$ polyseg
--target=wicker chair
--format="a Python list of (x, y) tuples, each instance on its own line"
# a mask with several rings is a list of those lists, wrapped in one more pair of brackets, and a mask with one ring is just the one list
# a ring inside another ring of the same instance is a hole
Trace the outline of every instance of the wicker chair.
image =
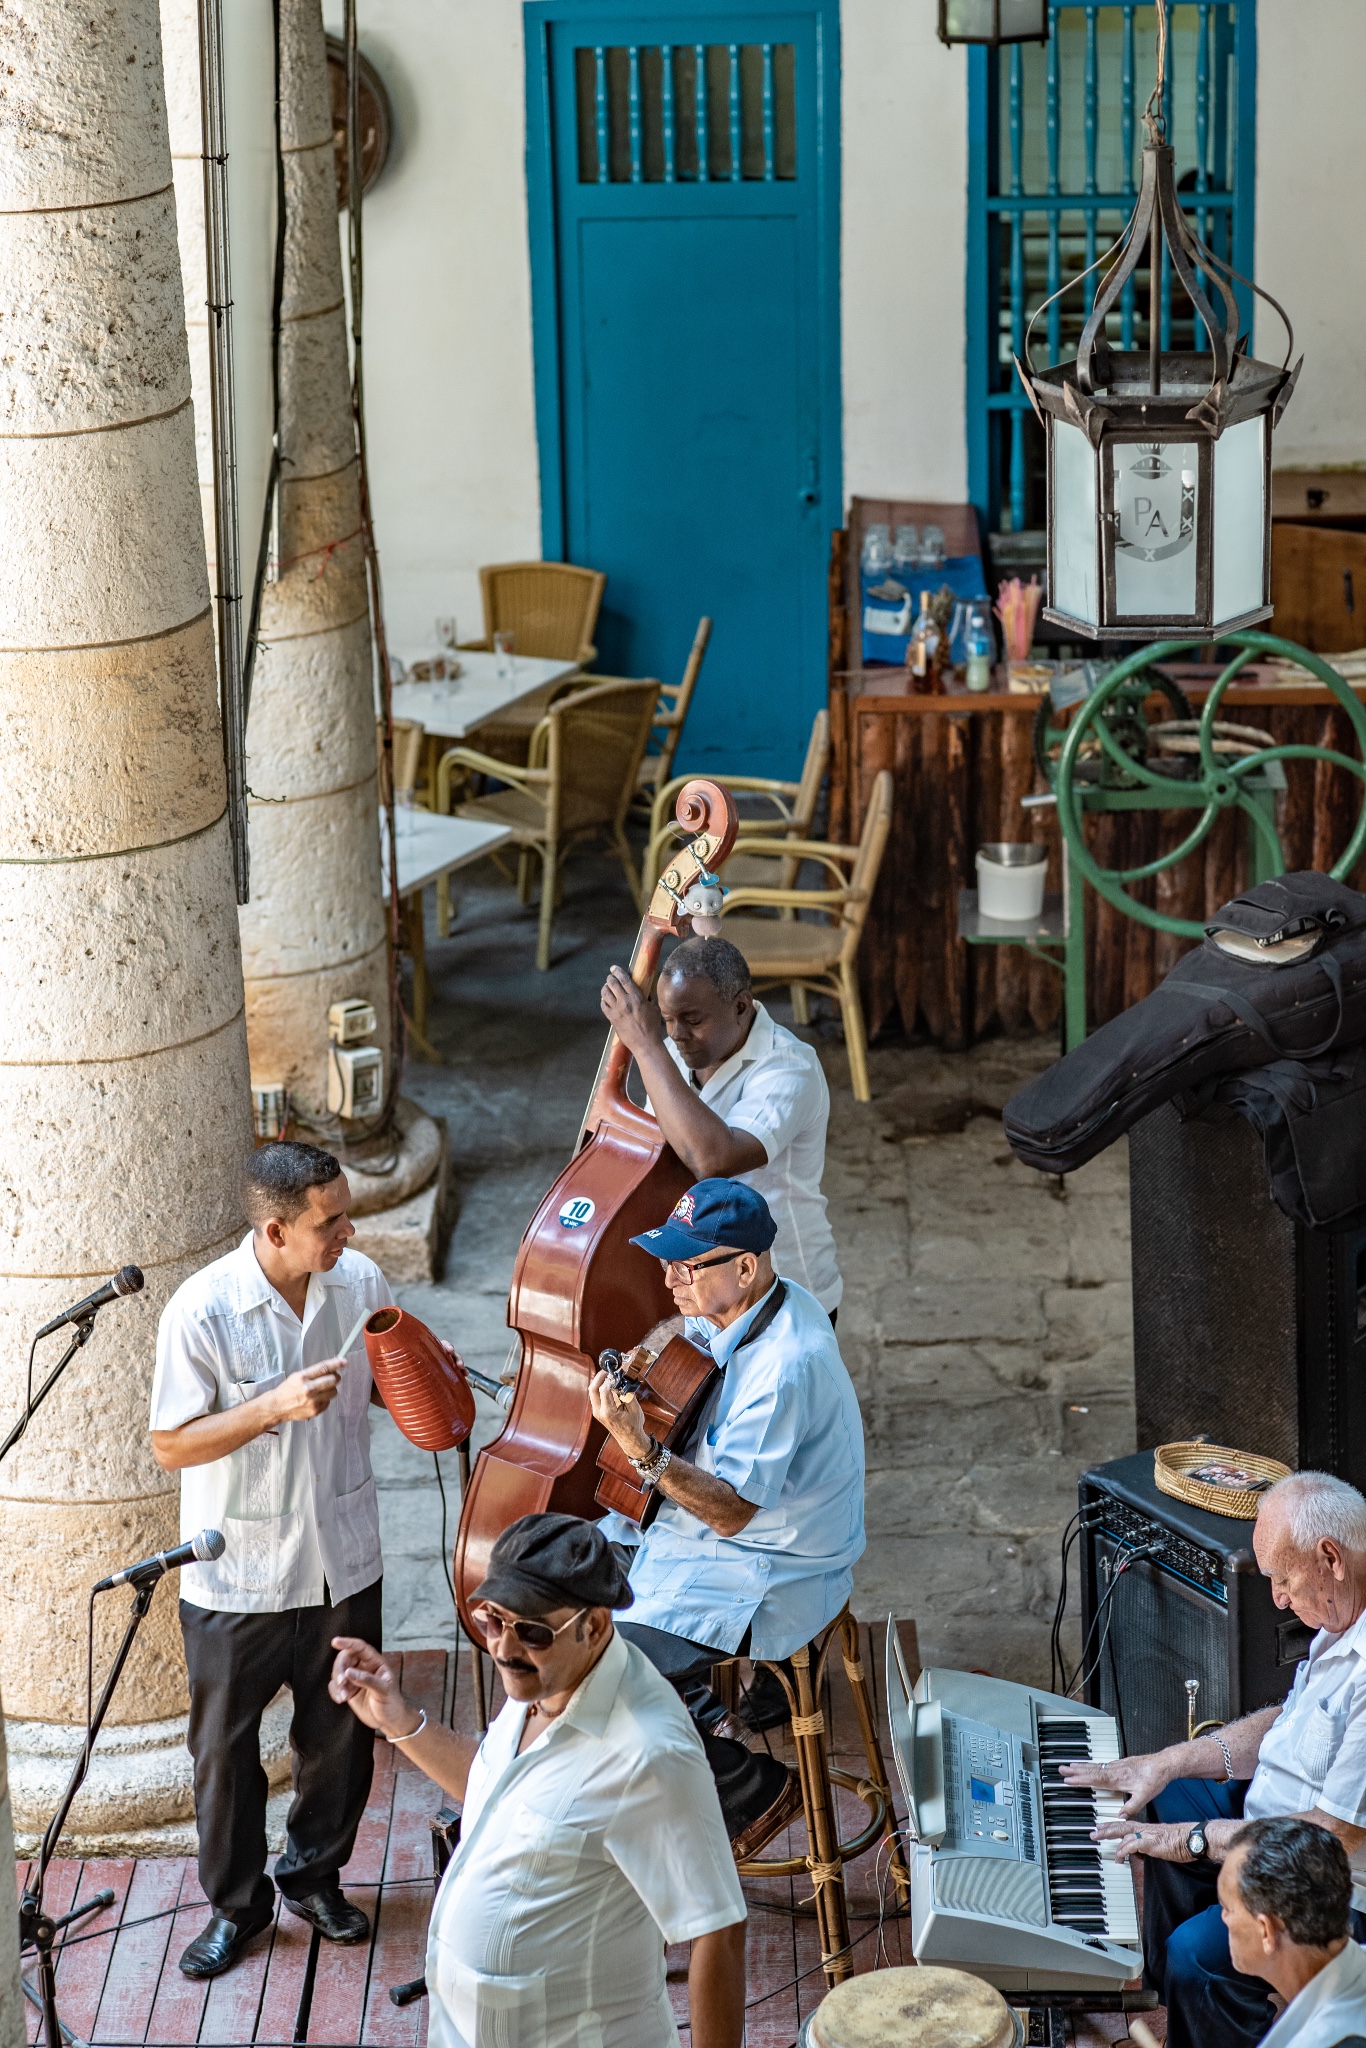
[[(416, 790), (419, 784), (424, 740), (424, 726), (416, 721), (396, 717), (393, 721), (393, 758), (397, 790)], [(383, 742), (383, 721), (376, 719), (376, 733), (379, 795), (381, 804), (388, 803), (388, 790)]]
[[(399, 899), (399, 948), (411, 955), (413, 984), (413, 1013), (411, 1022), (425, 1049), (425, 1024), (430, 985), (425, 955), (423, 892), (419, 890)], [(395, 785), (399, 792), (417, 791), (424, 749), (425, 727), (418, 721), (396, 718), (393, 722), (393, 757)], [(379, 800), (382, 807), (388, 803), (388, 788), (383, 742), (383, 721), (376, 719)]]
[[(510, 826), (521, 852), (518, 881), (521, 901), (530, 901), (530, 859), (538, 854), (542, 866), (537, 968), (549, 969), (553, 919), (563, 861), (570, 846), (593, 836), (612, 841), (638, 907), (641, 902), (640, 885), (624, 825), (657, 699), (657, 685), (650, 680), (605, 679), (555, 703), (532, 734), (528, 767), (514, 767), (471, 747), (455, 747), (444, 753), (438, 766), (437, 801), (440, 812), (453, 808), (459, 816)], [(475, 774), (496, 778), (508, 787), (460, 801), (454, 779)]]
[[(806, 838), (810, 834), (829, 758), (829, 715), (823, 707), (814, 719), (801, 777), (799, 782), (708, 772), (708, 778), (743, 798), (771, 805), (769, 814), (740, 818), (741, 842), (760, 835), (772, 840), (780, 835)], [(644, 886), (652, 891), (671, 848), (681, 834), (672, 814), (678, 792), (690, 778), (681, 775), (663, 783), (656, 791), (651, 809), (650, 832), (645, 855)], [(775, 875), (769, 863), (751, 857), (747, 843), (740, 844), (722, 870), (729, 886), (774, 879), (783, 887), (793, 887), (799, 863), (789, 859)]]
[(650, 799), (661, 783), (667, 783), (672, 775), (673, 763), (711, 634), (712, 620), (704, 615), (699, 622), (681, 681), (677, 684), (659, 683), (659, 698), (650, 738), (659, 740), (659, 751), (645, 754), (638, 772), (638, 794), (632, 810), (641, 818), (652, 815)]
[[(854, 1098), (863, 1104), (871, 1100), (864, 1023), (857, 981), (856, 958), (890, 828), (894, 779), (888, 769), (875, 777), (859, 845), (855, 848), (824, 842), (777, 838), (747, 841), (745, 854), (819, 863), (827, 870), (828, 886), (815, 889), (751, 886), (734, 889), (724, 904), (725, 934), (745, 956), (758, 989), (785, 983), (836, 1000), (842, 1013)], [(813, 922), (801, 918), (737, 916), (733, 912), (751, 908), (817, 910), (827, 922)]]
[[(593, 639), (606, 580), (605, 574), (563, 563), (537, 562), (499, 565), (480, 569), (485, 631), (482, 639), (461, 644), (471, 651), (491, 650), (496, 631), (510, 631), (515, 637), (515, 655), (570, 660), (582, 666), (597, 657)], [(577, 678), (567, 678), (528, 695), (477, 730), (481, 749), (516, 765), (526, 763), (531, 733), (557, 697), (581, 687)]]

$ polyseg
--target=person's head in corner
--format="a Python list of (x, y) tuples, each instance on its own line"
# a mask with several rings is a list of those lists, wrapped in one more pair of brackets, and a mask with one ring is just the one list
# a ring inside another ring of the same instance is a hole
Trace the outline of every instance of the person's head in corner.
[(1279, 1817), (1250, 1821), (1236, 1835), (1219, 1872), (1218, 1893), (1234, 1968), (1269, 1983), (1289, 2001), (1346, 1945), (1353, 1882), (1347, 1855), (1337, 1837), (1303, 1818)]

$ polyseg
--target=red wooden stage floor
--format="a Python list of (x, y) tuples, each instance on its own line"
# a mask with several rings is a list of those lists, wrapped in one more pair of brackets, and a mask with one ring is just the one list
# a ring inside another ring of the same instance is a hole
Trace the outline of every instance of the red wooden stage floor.
[[(421, 1976), (432, 1889), (431, 1819), (442, 1799), (436, 1787), (390, 1745), (378, 1742), (373, 1788), (351, 1862), (344, 1874), (345, 1889), (373, 1919), (370, 1943), (348, 1949), (320, 1943), (312, 1986), (307, 1982), (311, 1929), (285, 1911), (236, 1968), (206, 1985), (184, 1979), (176, 1961), (208, 1913), (192, 1861), (184, 1859), (54, 1860), (44, 1903), (57, 1916), (106, 1886), (115, 1892), (114, 1905), (77, 1926), (59, 1952), (57, 1980), (60, 2019), (81, 2042), (99, 2044), (210, 2044), (214, 2047), (353, 2048), (354, 2043), (424, 2048), (427, 2029), (427, 2001), (395, 2008), (388, 1988)], [(825, 1993), (808, 1881), (768, 1879), (744, 1882), (749, 1906), (747, 2048), (794, 2048), (800, 2025)], [(895, 1888), (886, 1883), (886, 1915), (879, 1925), (879, 1884), (887, 1858), (870, 1853), (847, 1869), (854, 1969), (911, 1961), (908, 1929), (895, 1915)], [(403, 1683), (409, 1696), (462, 1729), (473, 1727), (467, 1657), (427, 1650), (403, 1656)], [(861, 1776), (864, 1764), (843, 1682), (832, 1698), (835, 1760)], [(687, 2044), (686, 1947), (668, 1953), (670, 1985), (681, 2032)], [(840, 1792), (845, 1834), (856, 1832), (863, 1807)], [(803, 1853), (803, 1829), (796, 1828), (790, 1845), (772, 1844), (770, 1855)], [(29, 2005), (29, 2040), (37, 2038), (39, 2016)], [(1126, 2029), (1112, 2022), (1094, 2040)]]

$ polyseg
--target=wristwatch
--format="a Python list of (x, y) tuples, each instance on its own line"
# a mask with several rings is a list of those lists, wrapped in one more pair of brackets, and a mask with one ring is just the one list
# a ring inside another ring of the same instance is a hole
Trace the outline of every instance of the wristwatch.
[(1206, 1835), (1202, 1824), (1197, 1822), (1190, 1828), (1186, 1846), (1192, 1858), (1197, 1859), (1205, 1857), (1207, 1850)]

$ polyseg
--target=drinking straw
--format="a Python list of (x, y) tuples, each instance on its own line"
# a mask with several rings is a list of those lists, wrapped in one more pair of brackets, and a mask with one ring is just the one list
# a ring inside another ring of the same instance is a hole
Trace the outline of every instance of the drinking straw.
[(1027, 586), (1017, 576), (1001, 583), (994, 609), (1002, 624), (1007, 661), (1027, 661), (1033, 642), (1035, 627), (1042, 597), (1038, 576), (1034, 575)]

